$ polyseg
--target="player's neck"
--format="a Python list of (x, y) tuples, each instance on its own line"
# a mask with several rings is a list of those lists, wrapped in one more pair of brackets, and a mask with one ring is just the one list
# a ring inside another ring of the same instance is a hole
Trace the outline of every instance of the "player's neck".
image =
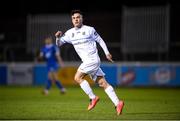
[(44, 45), (47, 47), (48, 48), (49, 48), (53, 46), (52, 42), (51, 44)]
[(76, 26), (75, 29), (76, 30), (80, 29), (83, 25), (82, 23), (80, 26)]

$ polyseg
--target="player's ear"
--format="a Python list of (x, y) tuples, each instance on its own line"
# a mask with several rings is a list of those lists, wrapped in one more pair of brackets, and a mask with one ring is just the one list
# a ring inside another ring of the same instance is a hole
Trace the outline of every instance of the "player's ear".
[(81, 19), (83, 22), (83, 15), (81, 15)]

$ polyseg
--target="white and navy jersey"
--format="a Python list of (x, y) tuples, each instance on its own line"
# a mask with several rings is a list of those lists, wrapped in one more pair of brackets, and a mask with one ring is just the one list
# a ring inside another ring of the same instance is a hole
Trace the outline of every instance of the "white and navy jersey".
[(84, 25), (80, 28), (72, 28), (67, 31), (61, 38), (57, 38), (56, 40), (56, 44), (60, 45), (59, 46), (65, 43), (69, 43), (73, 45), (77, 53), (83, 62), (88, 63), (96, 62), (100, 61), (100, 60), (97, 49), (96, 44), (97, 41), (103, 49), (106, 55), (110, 53), (109, 52), (106, 45), (103, 40), (95, 30), (94, 28), (89, 26)]

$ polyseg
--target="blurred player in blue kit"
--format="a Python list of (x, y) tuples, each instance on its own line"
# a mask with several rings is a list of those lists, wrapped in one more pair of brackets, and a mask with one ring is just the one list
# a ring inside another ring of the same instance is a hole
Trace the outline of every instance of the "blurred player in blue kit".
[(44, 58), (46, 62), (47, 66), (48, 74), (48, 79), (46, 83), (46, 86), (43, 92), (43, 94), (48, 95), (49, 93), (49, 91), (52, 85), (52, 83), (55, 83), (58, 88), (59, 89), (61, 94), (63, 94), (67, 91), (66, 90), (62, 85), (58, 79), (57, 72), (59, 68), (59, 64), (62, 68), (64, 65), (62, 59), (60, 55), (60, 53), (59, 49), (55, 44), (54, 46), (52, 37), (49, 37), (45, 38), (45, 46), (41, 48), (39, 57), (40, 59)]

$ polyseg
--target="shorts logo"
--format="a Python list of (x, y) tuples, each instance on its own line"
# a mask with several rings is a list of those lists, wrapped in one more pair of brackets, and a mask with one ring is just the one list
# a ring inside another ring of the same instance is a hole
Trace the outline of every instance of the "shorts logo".
[(82, 32), (82, 35), (85, 35), (85, 32)]

